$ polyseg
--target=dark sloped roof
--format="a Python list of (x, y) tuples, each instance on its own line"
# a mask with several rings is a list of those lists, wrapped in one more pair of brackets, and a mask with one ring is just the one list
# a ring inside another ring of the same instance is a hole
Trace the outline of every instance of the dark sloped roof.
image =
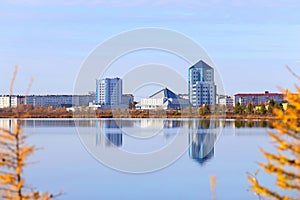
[(190, 67), (190, 69), (193, 68), (212, 68), (212, 67), (202, 60), (198, 61), (197, 63)]
[(155, 93), (148, 98), (162, 98), (164, 99), (163, 103), (166, 103), (173, 106), (185, 106), (190, 105), (190, 104), (189, 100), (180, 98), (180, 97), (173, 92), (167, 88), (165, 88)]
[(155, 93), (148, 98), (164, 98), (162, 97), (167, 98), (179, 98), (176, 94), (167, 88), (165, 88)]

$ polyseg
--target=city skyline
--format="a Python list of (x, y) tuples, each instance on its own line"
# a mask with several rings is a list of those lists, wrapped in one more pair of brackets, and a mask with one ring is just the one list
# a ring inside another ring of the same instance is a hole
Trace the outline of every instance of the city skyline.
[(124, 200), (141, 199), (145, 200), (186, 199), (255, 199), (259, 198), (298, 199), (300, 178), (298, 173), (300, 153), (298, 149), (300, 124), (300, 0), (294, 0), (184, 0), (86, 0), (0, 0), (0, 150), (0, 199), (87, 199)]
[[(30, 77), (35, 77), (30, 94), (72, 94), (74, 81), (83, 61), (96, 46), (112, 36), (127, 30), (146, 27), (155, 27), (171, 29), (182, 33), (193, 39), (205, 49), (218, 68), (222, 77), (226, 94), (233, 94), (239, 92), (259, 92), (267, 90), (277, 92), (279, 87), (283, 87), (293, 90), (297, 80), (285, 68), (286, 63), (299, 75), (300, 48), (298, 36), (300, 32), (300, 15), (298, 11), (300, 4), (296, 1), (262, 1), (241, 2), (235, 1), (219, 1), (211, 4), (197, 1), (188, 1), (188, 3), (161, 1), (155, 3), (135, 1), (131, 3), (94, 1), (84, 4), (79, 1), (70, 1), (62, 3), (55, 1), (44, 1), (40, 3), (36, 1), (26, 0), (12, 3), (3, 0), (0, 10), (0, 23), (5, 29), (1, 33), (0, 77), (2, 81), (0, 89), (0, 94), (8, 94), (10, 81), (14, 65), (20, 65), (20, 69), (15, 83), (14, 94), (24, 94), (28, 86)], [(175, 68), (183, 67), (175, 61), (168, 61), (169, 57), (162, 55), (161, 60), (165, 59), (167, 63)], [(147, 54), (141, 54), (135, 58), (141, 61), (152, 61)], [(133, 61), (117, 67), (123, 72), (136, 62)]]

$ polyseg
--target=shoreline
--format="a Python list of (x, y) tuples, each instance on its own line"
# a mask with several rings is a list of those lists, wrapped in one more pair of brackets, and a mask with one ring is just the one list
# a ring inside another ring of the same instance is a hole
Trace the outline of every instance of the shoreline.
[(18, 116), (0, 115), (0, 119), (52, 119), (82, 119), (87, 118), (102, 119), (100, 118), (107, 119), (119, 119), (123, 118), (134, 119), (154, 119), (152, 118), (161, 119), (165, 118), (172, 119), (178, 119), (182, 118), (189, 119), (232, 119), (253, 120), (274, 120), (278, 119), (276, 116), (272, 115), (240, 115), (236, 114), (218, 115), (208, 114), (206, 115), (195, 116), (191, 115), (153, 115), (149, 116), (131, 115), (130, 116), (126, 115), (104, 115), (98, 116), (92, 115), (88, 116), (84, 115), (57, 116), (53, 115), (50, 116), (46, 115), (34, 115), (28, 116), (30, 115), (24, 116), (20, 115)]

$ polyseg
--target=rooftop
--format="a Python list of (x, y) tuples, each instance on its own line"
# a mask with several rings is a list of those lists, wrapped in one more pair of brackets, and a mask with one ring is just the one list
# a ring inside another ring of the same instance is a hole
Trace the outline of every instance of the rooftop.
[(199, 68), (211, 68), (212, 70), (212, 67), (202, 60), (199, 61), (195, 64), (188, 69)]
[(169, 98), (178, 98), (178, 96), (173, 92), (167, 88), (165, 88), (155, 93), (148, 98), (160, 98), (164, 97)]
[(234, 95), (235, 96), (264, 96), (268, 97), (269, 96), (274, 96), (272, 97), (277, 96), (282, 96), (283, 98), (283, 94), (281, 93), (247, 93), (241, 94), (243, 93), (239, 93)]

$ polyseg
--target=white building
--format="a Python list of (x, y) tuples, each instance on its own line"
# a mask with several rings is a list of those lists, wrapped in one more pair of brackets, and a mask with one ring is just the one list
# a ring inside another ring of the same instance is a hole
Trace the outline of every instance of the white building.
[(104, 79), (96, 80), (96, 104), (108, 106), (117, 106), (121, 104), (122, 98), (122, 80), (119, 78), (106, 78)]
[(178, 98), (179, 97), (183, 99), (187, 99), (188, 100), (189, 98), (188, 94), (178, 94)]
[(18, 103), (18, 97), (16, 96), (12, 96), (6, 95), (4, 96), (0, 96), (0, 108), (15, 107), (17, 107)]
[(190, 103), (194, 106), (201, 106), (205, 104), (211, 105), (215, 105), (216, 103), (216, 86), (214, 80), (214, 69), (203, 61), (201, 60), (189, 68), (188, 72), (188, 87), (189, 97)]
[(186, 107), (190, 106), (190, 104), (188, 100), (180, 98), (173, 92), (167, 88), (165, 88), (161, 90), (152, 95), (148, 98), (142, 98), (141, 101), (141, 109), (183, 109), (181, 108)]
[(233, 106), (234, 104), (234, 98), (232, 96), (224, 95), (217, 95), (217, 104), (220, 105), (225, 105), (226, 107)]

